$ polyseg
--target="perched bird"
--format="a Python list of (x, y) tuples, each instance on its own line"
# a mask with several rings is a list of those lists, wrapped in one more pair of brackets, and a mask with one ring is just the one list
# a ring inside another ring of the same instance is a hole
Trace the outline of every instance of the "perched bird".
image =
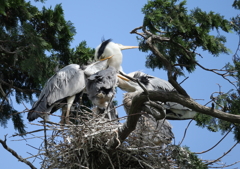
[[(63, 106), (63, 101), (67, 100), (67, 106), (66, 111), (63, 111), (62, 119), (65, 115), (67, 119), (69, 116), (70, 108), (75, 98), (76, 94), (82, 92), (86, 85), (85, 76), (84, 72), (80, 67), (79, 65), (75, 64), (71, 64), (59, 70), (55, 75), (54, 75), (46, 82), (44, 87), (41, 92), (41, 93), (37, 102), (35, 102), (28, 114), (27, 120), (32, 121), (39, 117), (43, 118), (47, 116)], [(65, 119), (60, 120), (63, 122), (64, 120)]]
[[(117, 86), (117, 72), (115, 68), (111, 66), (104, 70), (102, 70), (94, 74), (87, 78), (86, 91), (88, 95), (88, 97), (92, 102), (92, 103), (100, 109), (100, 113), (104, 113), (105, 109), (109, 106), (109, 108), (115, 94), (115, 89)], [(117, 115), (113, 112), (112, 114), (108, 114), (110, 120), (116, 119), (117, 117)], [(108, 112), (110, 111), (109, 109)]]
[[(164, 80), (144, 73), (139, 71), (138, 71), (128, 74), (128, 76), (139, 80), (140, 83), (148, 90), (156, 90), (171, 91), (175, 91), (175, 89), (169, 82)], [(178, 120), (193, 119), (197, 112), (194, 111), (177, 103), (171, 102), (161, 103), (163, 102), (158, 101), (154, 102), (160, 105), (165, 109), (166, 113), (166, 119), (173, 120)], [(131, 101), (135, 95), (135, 92), (143, 91), (143, 89), (138, 85), (134, 83), (131, 84), (133, 85), (130, 85), (126, 88), (123, 89), (129, 93), (124, 94), (124, 98), (123, 102), (126, 103), (125, 108), (130, 108), (129, 105), (131, 105)], [(134, 92), (132, 92), (132, 88), (136, 88)], [(154, 109), (152, 109), (152, 111), (157, 111)]]

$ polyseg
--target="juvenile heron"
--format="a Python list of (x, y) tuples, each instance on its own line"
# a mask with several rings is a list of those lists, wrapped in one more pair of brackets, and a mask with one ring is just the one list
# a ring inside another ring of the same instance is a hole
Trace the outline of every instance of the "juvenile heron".
[(160, 146), (163, 148), (164, 148), (169, 144), (171, 143), (173, 138), (174, 138), (174, 135), (172, 131), (172, 127), (170, 123), (166, 120), (163, 119), (161, 120), (156, 121), (152, 116), (141, 116), (137, 124), (136, 128), (137, 129), (133, 132), (136, 133), (138, 138), (141, 138), (140, 146), (143, 146), (144, 144), (144, 143), (149, 146), (149, 144), (153, 146)]
[[(136, 126), (134, 133), (137, 138), (141, 138), (141, 140), (137, 139), (140, 142), (136, 142), (137, 146), (142, 146), (151, 144), (153, 146), (160, 146), (165, 149), (166, 145), (170, 144), (172, 140), (174, 137), (174, 135), (172, 131), (172, 127), (170, 123), (166, 120), (165, 119), (157, 120), (152, 116), (148, 114), (143, 114), (139, 119)], [(124, 102), (124, 109), (129, 116), (129, 112), (132, 105), (132, 100), (136, 93), (137, 93), (141, 92), (139, 90), (135, 92), (130, 92), (125, 94), (124, 97), (123, 104)], [(149, 107), (145, 105), (142, 108), (142, 112), (148, 111), (146, 112), (149, 113)]]
[[(105, 111), (105, 109), (109, 108), (111, 107), (109, 107), (112, 101), (115, 94), (115, 89), (117, 86), (117, 72), (115, 68), (111, 66), (110, 67), (104, 70), (102, 70), (94, 74), (87, 78), (86, 91), (88, 95), (88, 97), (92, 102), (95, 106), (97, 106), (100, 111), (100, 113), (104, 113)], [(111, 114), (109, 113), (108, 114), (110, 120), (118, 118), (114, 111)], [(110, 112), (110, 109), (109, 109), (106, 111)]]
[[(164, 80), (157, 77), (152, 76), (139, 71), (138, 71), (128, 74), (128, 76), (139, 80), (140, 83), (144, 85), (147, 90), (156, 90), (171, 91), (175, 91), (175, 89), (169, 82)], [(154, 102), (160, 105), (165, 109), (166, 113), (166, 118), (170, 120), (178, 120), (193, 119), (197, 112), (194, 111), (177, 103), (171, 102), (161, 103), (163, 102), (158, 101)], [(132, 87), (137, 92), (142, 91), (144, 90), (138, 85), (134, 83), (133, 82), (131, 86), (130, 84), (127, 88), (122, 89), (129, 92), (124, 95), (124, 101), (122, 101), (126, 103), (126, 109), (130, 106), (127, 106), (128, 104), (131, 105), (131, 101), (135, 95), (135, 91), (132, 91)], [(157, 111), (154, 109), (152, 109), (152, 111)]]

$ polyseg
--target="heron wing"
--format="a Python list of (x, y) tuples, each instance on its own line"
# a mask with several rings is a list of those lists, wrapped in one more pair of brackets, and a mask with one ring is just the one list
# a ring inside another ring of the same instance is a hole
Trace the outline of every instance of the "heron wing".
[(158, 90), (173, 91), (174, 89), (174, 88), (168, 81), (161, 79), (157, 77), (152, 76), (145, 73), (138, 71), (134, 71), (136, 72), (129, 73), (128, 76), (138, 79), (142, 84), (144, 84), (148, 91), (149, 90)]
[(47, 98), (47, 101), (48, 105), (52, 105), (55, 102), (62, 99), (67, 97), (72, 96), (80, 92), (84, 89), (86, 85), (84, 71), (80, 69), (80, 66), (76, 64), (72, 64), (65, 67), (55, 74), (46, 84), (44, 88), (44, 92)]
[(80, 92), (84, 89), (86, 85), (84, 71), (80, 69), (80, 66), (76, 64), (72, 64), (67, 66), (60, 70), (48, 80), (45, 84), (44, 88), (42, 89), (41, 93), (37, 102), (35, 102), (32, 108), (28, 114), (28, 118), (30, 122), (31, 121), (34, 120), (40, 116), (42, 115), (38, 112), (41, 112), (50, 113), (55, 103), (59, 102), (63, 99), (67, 97), (72, 96)]

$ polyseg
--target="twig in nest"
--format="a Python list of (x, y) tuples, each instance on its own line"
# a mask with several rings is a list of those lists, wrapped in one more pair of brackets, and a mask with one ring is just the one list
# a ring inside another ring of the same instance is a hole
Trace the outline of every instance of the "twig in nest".
[(117, 134), (116, 139), (118, 142), (119, 143), (116, 148), (117, 149), (121, 144), (120, 139), (119, 141), (118, 131), (116, 131), (115, 130), (116, 136)]
[(47, 144), (47, 140), (46, 127), (46, 119), (44, 117), (44, 137), (45, 147), (46, 153), (48, 156)]

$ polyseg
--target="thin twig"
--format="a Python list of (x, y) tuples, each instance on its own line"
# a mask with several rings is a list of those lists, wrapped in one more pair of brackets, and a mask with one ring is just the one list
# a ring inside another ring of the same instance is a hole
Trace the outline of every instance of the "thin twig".
[(190, 120), (190, 121), (187, 126), (184, 132), (184, 135), (181, 141), (178, 145), (180, 146), (182, 143), (186, 135), (187, 131), (188, 128), (193, 120), (194, 119)]
[(231, 152), (232, 149), (238, 144), (240, 143), (238, 142), (236, 142), (228, 151), (221, 156), (215, 160), (208, 163), (206, 164), (209, 165), (215, 163), (217, 161), (218, 161), (225, 156), (230, 152)]
[(5, 135), (5, 140), (4, 141), (0, 139), (0, 142), (5, 149), (9, 152), (20, 161), (24, 163), (29, 166), (29, 167), (33, 169), (37, 169), (32, 163), (24, 159), (19, 155), (12, 149), (7, 146), (6, 141), (7, 141), (6, 136), (8, 135)]
[(217, 146), (225, 137), (229, 134), (234, 127), (234, 125), (224, 136), (223, 138), (222, 136), (222, 140), (221, 138), (219, 142), (218, 140), (218, 143), (214, 145), (214, 146), (209, 149), (205, 151), (199, 152), (192, 152), (195, 154), (202, 154), (207, 152), (211, 150)]

